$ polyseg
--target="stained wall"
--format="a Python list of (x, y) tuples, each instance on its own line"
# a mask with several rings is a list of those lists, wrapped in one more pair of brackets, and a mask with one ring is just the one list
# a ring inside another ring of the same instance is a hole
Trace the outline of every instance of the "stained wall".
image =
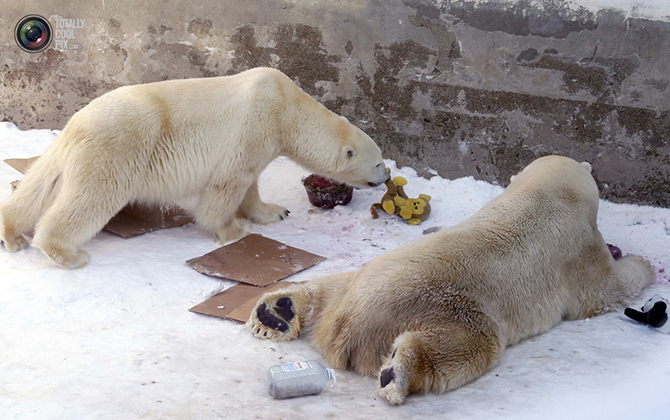
[[(620, 0), (611, 8), (604, 8), (609, 2), (554, 0), (517, 1), (341, 0), (237, 0), (185, 2), (80, 2), (59, 0), (12, 2), (3, 0), (0, 24), (0, 119), (16, 123), (21, 128), (62, 128), (72, 114), (98, 96), (119, 86), (178, 78), (230, 75), (255, 66), (270, 66), (282, 70), (319, 101), (366, 131), (380, 144), (386, 157), (413, 167), (427, 177), (436, 172), (447, 178), (469, 176), (507, 186), (508, 178), (539, 155), (560, 154), (591, 162), (603, 197), (615, 201), (670, 206), (670, 22), (670, 4)], [(29, 13), (38, 13), (54, 24), (59, 19), (84, 19), (83, 28), (73, 29), (68, 45), (35, 54), (24, 53), (16, 45), (11, 32), (20, 18)]]

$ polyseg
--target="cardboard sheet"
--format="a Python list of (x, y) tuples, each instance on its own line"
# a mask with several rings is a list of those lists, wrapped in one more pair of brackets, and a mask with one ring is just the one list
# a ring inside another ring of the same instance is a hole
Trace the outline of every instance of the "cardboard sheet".
[(184, 210), (177, 206), (164, 207), (156, 205), (152, 206), (134, 205), (128, 205), (109, 221), (103, 229), (127, 239), (145, 233), (157, 230), (181, 226), (193, 222), (193, 218), (186, 214)]
[[(127, 239), (145, 233), (157, 230), (181, 226), (190, 223), (194, 221), (192, 217), (188, 216), (184, 210), (177, 206), (142, 205), (132, 204), (127, 206), (116, 215), (109, 222), (103, 229)], [(7, 159), (3, 161), (24, 175), (27, 168), (39, 158), (39, 156), (26, 159)], [(15, 181), (10, 184), (15, 191), (21, 181)]]
[(247, 321), (254, 307), (262, 295), (268, 292), (275, 291), (297, 283), (287, 282), (278, 282), (265, 287), (261, 287), (240, 283), (214, 296), (190, 309), (191, 312), (244, 322)]
[(284, 244), (257, 234), (251, 234), (235, 242), (217, 249), (203, 256), (186, 261), (195, 269), (204, 274), (242, 282), (258, 286), (265, 286), (290, 275), (299, 272), (325, 260), (325, 258)]

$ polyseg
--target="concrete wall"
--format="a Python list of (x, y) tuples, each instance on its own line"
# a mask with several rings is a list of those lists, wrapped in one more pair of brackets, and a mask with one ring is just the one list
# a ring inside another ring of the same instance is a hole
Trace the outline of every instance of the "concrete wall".
[[(82, 2), (59, 0), (18, 2), (3, 0), (0, 18), (0, 118), (14, 122), (21, 128), (62, 128), (72, 114), (94, 98), (118, 86), (177, 78), (227, 75), (258, 66), (273, 66), (285, 72), (311, 95), (370, 134), (381, 146), (385, 155), (428, 175), (430, 167), (448, 178), (470, 175), (506, 186), (510, 176), (538, 156), (556, 153), (591, 162), (603, 197), (616, 201), (670, 206), (670, 22), (670, 4), (617, 0), (614, 9), (602, 9), (603, 0), (532, 0), (509, 1), (349, 0), (208, 0), (197, 2), (143, 2), (120, 1)], [(53, 22), (58, 18), (85, 19), (84, 28), (75, 30), (74, 49), (51, 49), (31, 55), (16, 48), (11, 31), (22, 16), (37, 12)]]

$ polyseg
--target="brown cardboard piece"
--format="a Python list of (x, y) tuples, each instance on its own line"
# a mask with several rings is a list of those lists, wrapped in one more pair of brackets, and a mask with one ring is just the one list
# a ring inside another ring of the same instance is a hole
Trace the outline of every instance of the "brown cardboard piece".
[(254, 307), (262, 295), (266, 293), (278, 290), (297, 283), (287, 282), (278, 282), (265, 287), (259, 287), (247, 284), (241, 283), (229, 288), (188, 310), (191, 312), (244, 322), (248, 320)]
[[(177, 206), (144, 205), (138, 204), (130, 204), (113, 217), (103, 229), (127, 239), (139, 235), (156, 230), (164, 229), (181, 226), (190, 223), (194, 221), (184, 210)], [(39, 158), (39, 156), (26, 159), (7, 159), (3, 161), (24, 175), (27, 168)], [(10, 184), (15, 191), (21, 181), (15, 181)]]
[(326, 259), (325, 258), (281, 243), (257, 234), (251, 234), (233, 243), (222, 247), (202, 256), (187, 261), (195, 270), (208, 275), (238, 281), (256, 286), (265, 286), (308, 268)]
[(113, 217), (103, 229), (127, 239), (136, 236), (149, 232), (162, 229), (167, 229), (184, 225), (192, 222), (195, 220), (178, 206), (171, 206), (167, 207), (156, 205), (149, 206), (136, 204), (131, 204), (122, 209), (117, 215)]
[(3, 161), (22, 174), (25, 174), (26, 170), (40, 157), (38, 156), (30, 158), (24, 159), (7, 159)]
[[(3, 161), (22, 174), (25, 174), (27, 168), (35, 162), (40, 156), (24, 159), (7, 159)], [(19, 180), (10, 183), (12, 188), (12, 192), (16, 190), (20, 182)]]

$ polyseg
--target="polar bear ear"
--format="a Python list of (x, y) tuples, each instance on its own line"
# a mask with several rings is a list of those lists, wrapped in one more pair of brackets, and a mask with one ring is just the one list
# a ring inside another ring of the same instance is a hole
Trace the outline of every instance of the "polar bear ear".
[(340, 116), (341, 119), (348, 123), (349, 121), (346, 117), (342, 116)]
[(347, 159), (352, 159), (354, 155), (354, 149), (350, 146), (346, 146), (344, 149), (345, 153), (347, 157)]
[(590, 174), (592, 170), (592, 167), (589, 162), (584, 161), (586, 162), (581, 162), (581, 165), (585, 167), (588, 171)]
[(516, 175), (512, 175), (510, 179), (510, 183), (514, 182), (514, 180), (515, 180), (517, 176)]

